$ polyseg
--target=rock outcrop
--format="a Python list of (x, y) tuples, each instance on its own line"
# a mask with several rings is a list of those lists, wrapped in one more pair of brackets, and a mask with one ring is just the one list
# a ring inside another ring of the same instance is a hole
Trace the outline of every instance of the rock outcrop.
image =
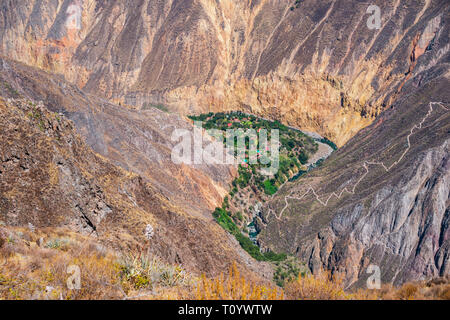
[(236, 172), (235, 168), (227, 165), (210, 165), (202, 164), (191, 166), (174, 164), (171, 158), (172, 148), (178, 141), (172, 141), (171, 136), (175, 129), (192, 130), (193, 126), (176, 114), (170, 114), (155, 108), (144, 110), (134, 110), (115, 105), (94, 95), (86, 94), (74, 85), (66, 82), (62, 78), (8, 59), (0, 58), (0, 92), (5, 97), (15, 98), (21, 96), (35, 102), (43, 101), (50, 111), (63, 114), (73, 121), (78, 131), (94, 151), (111, 160), (115, 164), (140, 175), (153, 184), (158, 191), (173, 203), (189, 214), (212, 219), (211, 214), (215, 207), (220, 206), (224, 197), (228, 191), (228, 187)]

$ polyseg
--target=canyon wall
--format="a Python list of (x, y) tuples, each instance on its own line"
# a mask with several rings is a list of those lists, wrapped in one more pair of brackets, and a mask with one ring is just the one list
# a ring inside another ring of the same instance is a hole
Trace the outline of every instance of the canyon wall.
[(14, 0), (3, 3), (0, 12), (0, 52), (16, 60), (64, 75), (66, 79), (88, 92), (98, 94), (111, 101), (141, 108), (146, 105), (163, 104), (182, 114), (228, 110), (243, 110), (263, 116), (281, 120), (291, 125), (320, 133), (331, 139), (341, 146), (362, 128), (370, 124), (377, 115), (392, 103), (420, 56), (433, 41), (443, 18), (441, 14), (446, 1), (372, 1), (382, 9), (380, 29), (368, 29), (367, 22), (369, 16), (366, 3), (332, 0), (323, 1), (305, 0), (295, 6), (294, 1), (278, 0), (215, 1), (206, 0), (151, 1), (35, 0), (26, 2)]
[[(124, 169), (136, 172), (149, 181), (155, 193), (168, 200), (184, 216), (211, 222), (210, 210), (219, 204), (234, 173), (232, 168), (175, 166), (170, 161), (169, 129), (191, 126), (179, 116), (210, 111), (242, 110), (324, 135), (342, 147), (316, 170), (285, 186), (262, 209), (260, 217), (264, 229), (258, 240), (263, 248), (295, 254), (313, 270), (325, 269), (344, 274), (347, 285), (362, 285), (367, 277), (365, 270), (370, 263), (381, 266), (383, 282), (398, 282), (449, 274), (449, 169), (448, 164), (449, 100), (449, 3), (443, 0), (391, 1), (370, 1), (381, 8), (379, 28), (369, 29), (366, 1), (306, 0), (298, 2), (281, 0), (234, 1), (230, 0), (115, 1), (71, 0), (8, 0), (0, 4), (0, 54), (7, 57), (1, 59), (2, 95), (8, 97), (22, 96), (34, 101), (43, 100), (50, 111), (62, 113), (71, 120), (93, 149)], [(174, 225), (190, 239), (203, 240), (196, 228), (190, 236), (190, 227), (203, 229), (204, 223), (181, 227), (188, 219)], [(205, 270), (212, 260), (200, 258), (189, 263), (201, 263)], [(196, 256), (195, 241), (190, 240), (187, 251)], [(169, 227), (172, 223), (170, 210), (162, 215)], [(166, 106), (173, 113), (164, 113), (151, 106)], [(239, 250), (239, 260), (252, 261)], [(214, 229), (210, 223), (205, 238)], [(227, 248), (238, 245), (227, 240)]]
[(450, 177), (449, 154), (450, 107), (448, 55), (445, 64), (431, 68), (424, 73), (419, 88), (413, 88), (414, 81), (408, 82), (405, 87), (411, 94), (401, 99), (378, 117), (377, 122), (362, 130), (345, 145), (324, 162), (322, 166), (294, 182), (286, 184), (274, 198), (263, 208), (260, 219), (264, 226), (259, 241), (262, 247), (295, 254), (315, 272), (319, 270), (330, 270), (335, 275), (343, 275), (347, 285), (365, 286), (367, 278), (374, 272), (367, 273), (370, 264), (380, 267), (382, 283), (400, 284), (404, 282), (449, 275), (450, 271), (449, 186)]
[(211, 165), (203, 163), (191, 166), (184, 164), (175, 164), (172, 160), (172, 151), (178, 141), (171, 139), (175, 129), (193, 131), (193, 125), (185, 121), (175, 114), (170, 114), (154, 108), (146, 110), (134, 110), (115, 105), (94, 95), (87, 94), (61, 77), (5, 58), (0, 58), (0, 96), (7, 98), (23, 97), (35, 102), (43, 101), (50, 111), (62, 114), (74, 122), (77, 130), (95, 152), (110, 160), (116, 165), (140, 175), (152, 184), (159, 193), (187, 214), (212, 220), (211, 213), (215, 207), (220, 206), (224, 196), (228, 193), (229, 185), (236, 174), (236, 169), (229, 165)]
[[(44, 104), (35, 104), (24, 97), (4, 99), (0, 97), (0, 211), (0, 222), (9, 226), (31, 226), (39, 230), (56, 230), (52, 228), (78, 232), (89, 236), (102, 244), (126, 254), (142, 252), (157, 256), (169, 263), (182, 265), (187, 270), (196, 274), (219, 275), (234, 262), (247, 274), (261, 276), (265, 267), (248, 258), (235, 239), (210, 219), (188, 213), (171, 201), (154, 185), (145, 178), (115, 165), (109, 160), (96, 153), (84, 142), (84, 138), (76, 133), (76, 125), (64, 116), (50, 111)], [(149, 223), (153, 228), (154, 234), (150, 240), (145, 237), (144, 231)], [(266, 267), (266, 276), (271, 277), (271, 268)], [(88, 250), (84, 243), (78, 250)]]

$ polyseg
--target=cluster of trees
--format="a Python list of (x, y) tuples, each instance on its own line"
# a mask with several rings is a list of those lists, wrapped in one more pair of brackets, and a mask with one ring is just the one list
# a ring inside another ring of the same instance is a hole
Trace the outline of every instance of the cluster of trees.
[(331, 141), (330, 140), (326, 138), (323, 138), (319, 141), (321, 142), (329, 145), (332, 149), (336, 151), (338, 149), (336, 144)]
[[(256, 130), (259, 129), (266, 129), (270, 132), (270, 129), (277, 129), (281, 131), (288, 131), (288, 127), (287, 127), (277, 120), (271, 121), (259, 118), (253, 115), (246, 114), (242, 112), (236, 111), (231, 112), (227, 112), (211, 113), (213, 112), (197, 115), (192, 115), (187, 117), (194, 121), (202, 121), (204, 129), (213, 129), (213, 128), (221, 130), (242, 128), (243, 129), (248, 129), (252, 128)], [(234, 121), (237, 119), (239, 121)]]
[[(251, 115), (238, 111), (236, 112), (230, 112), (208, 113), (189, 117), (195, 121), (203, 121), (203, 127), (206, 129), (218, 129), (223, 131), (229, 129), (267, 129), (270, 137), (270, 130), (277, 129), (280, 131), (280, 166), (279, 170), (272, 179), (268, 179), (260, 173), (262, 166), (260, 163), (254, 164), (246, 163), (239, 166), (239, 177), (233, 181), (233, 190), (229, 193), (232, 199), (239, 189), (244, 189), (249, 186), (256, 188), (268, 195), (272, 195), (277, 192), (278, 187), (300, 170), (301, 166), (308, 162), (308, 156), (309, 152), (314, 152), (317, 148), (317, 144), (309, 137), (300, 131), (289, 128), (277, 120), (273, 121), (258, 118)], [(249, 138), (245, 140), (246, 148), (246, 156), (248, 159), (249, 153)], [(233, 144), (237, 145), (237, 138)], [(228, 143), (225, 139), (224, 144)]]
[(273, 195), (274, 194), (278, 191), (278, 187), (275, 186), (276, 182), (275, 183), (275, 179), (270, 179), (266, 180), (265, 180), (263, 184), (265, 193), (269, 195)]
[[(225, 199), (221, 208), (216, 208), (213, 215), (218, 224), (235, 236), (242, 247), (254, 258), (261, 261), (283, 261), (287, 256), (283, 254), (276, 254), (272, 252), (261, 253), (259, 247), (253, 243), (249, 237), (242, 233), (239, 226), (244, 219), (240, 210), (234, 214), (230, 211), (230, 201), (235, 201), (234, 197), (242, 190), (249, 187), (256, 193), (271, 195), (275, 194), (280, 186), (298, 172), (302, 172), (301, 167), (307, 163), (309, 154), (315, 152), (318, 147), (317, 143), (311, 138), (300, 131), (288, 127), (277, 121), (271, 121), (263, 119), (239, 111), (233, 112), (206, 113), (196, 116), (188, 116), (192, 121), (203, 121), (203, 129), (216, 129), (224, 131), (228, 129), (253, 129), (257, 131), (261, 129), (266, 129), (270, 140), (271, 130), (276, 129), (280, 132), (280, 154), (279, 169), (270, 179), (260, 171), (266, 166), (259, 163), (253, 164), (249, 163), (249, 138), (245, 140), (247, 161), (238, 167), (238, 176), (232, 183), (232, 189)], [(233, 142), (236, 148), (237, 139)], [(224, 145), (228, 142), (224, 139)], [(263, 150), (258, 149), (261, 154)], [(327, 140), (330, 145), (331, 141)]]
[(252, 242), (248, 237), (244, 235), (233, 221), (231, 217), (231, 213), (225, 209), (226, 205), (224, 204), (222, 208), (216, 208), (214, 212), (213, 211), (213, 216), (219, 225), (227, 231), (236, 237), (242, 248), (246, 251), (254, 258), (259, 261), (283, 261), (287, 255), (283, 253), (277, 254), (271, 251), (264, 253), (261, 252), (259, 247)]

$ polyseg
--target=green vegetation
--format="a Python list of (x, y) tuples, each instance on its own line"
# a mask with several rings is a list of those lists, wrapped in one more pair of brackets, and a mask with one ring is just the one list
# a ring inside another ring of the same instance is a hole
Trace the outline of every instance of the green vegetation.
[(286, 254), (277, 254), (270, 251), (265, 253), (261, 253), (259, 247), (252, 242), (249, 238), (243, 235), (237, 225), (234, 223), (232, 218), (230, 217), (231, 213), (223, 208), (225, 205), (225, 200), (222, 208), (216, 208), (214, 212), (213, 211), (213, 216), (219, 225), (230, 233), (235, 236), (238, 241), (243, 249), (249, 253), (252, 257), (259, 261), (281, 261), (286, 258)]
[(239, 229), (233, 221), (233, 220), (230, 216), (229, 212), (222, 208), (216, 208), (214, 212), (213, 211), (213, 216), (220, 226), (232, 234), (236, 234), (241, 232)]
[[(310, 155), (315, 153), (318, 148), (317, 143), (311, 138), (300, 131), (288, 127), (277, 121), (271, 121), (263, 119), (241, 112), (222, 112), (218, 113), (209, 113), (188, 117), (194, 121), (201, 121), (203, 128), (207, 130), (214, 129), (220, 130), (224, 132), (228, 129), (243, 129), (241, 133), (245, 135), (246, 130), (252, 129), (258, 132), (262, 129), (268, 130), (268, 139), (271, 139), (271, 130), (275, 129), (279, 130), (280, 144), (279, 171), (269, 178), (262, 171), (271, 165), (262, 165), (259, 160), (256, 164), (250, 162), (250, 156), (255, 156), (260, 159), (263, 159), (265, 155), (261, 145), (256, 146), (256, 154), (250, 154), (250, 142), (248, 137), (244, 137), (246, 146), (245, 160), (238, 168), (239, 176), (232, 183), (232, 190), (230, 193), (230, 201), (232, 201), (235, 195), (240, 191), (249, 187), (259, 194), (272, 195), (276, 193), (279, 187), (285, 182), (300, 172), (305, 164), (307, 164)], [(238, 139), (234, 139), (233, 143), (236, 148)], [(226, 137), (223, 144), (227, 144)]]
[(302, 176), (303, 175), (307, 173), (307, 171), (300, 170), (297, 174), (290, 179), (288, 180), (291, 182), (295, 181), (296, 180)]
[(39, 128), (43, 133), (45, 130), (45, 124), (43, 120), (41, 112), (35, 107), (35, 105), (30, 102), (30, 105), (34, 107), (33, 108), (27, 115), (30, 119), (36, 121)]
[(300, 4), (304, 1), (302, 0), (296, 0), (293, 6), (290, 7), (290, 10), (293, 11), (298, 8), (299, 8)]
[(19, 92), (12, 87), (8, 82), (4, 81), (2, 81), (2, 84), (4, 88), (8, 90), (9, 94), (14, 98), (18, 98), (20, 96)]
[(300, 263), (297, 258), (293, 256), (290, 256), (276, 263), (276, 267), (274, 275), (274, 280), (276, 284), (282, 287), (287, 283), (297, 279), (298, 275), (305, 276), (307, 271), (307, 267), (301, 264)]
[(239, 232), (235, 234), (235, 236), (238, 241), (243, 249), (249, 253), (252, 257), (259, 261), (263, 261), (266, 260), (264, 255), (260, 252), (260, 248), (253, 243), (250, 239), (242, 234), (242, 233)]
[(287, 255), (283, 253), (277, 254), (271, 251), (269, 251), (265, 253), (261, 253), (261, 252), (258, 246), (253, 243), (249, 238), (245, 236), (241, 233), (237, 233), (239, 234), (235, 234), (235, 236), (238, 241), (243, 249), (249, 253), (252, 257), (259, 261), (280, 261), (284, 260), (287, 256)]
[(125, 255), (119, 260), (118, 267), (120, 271), (120, 277), (122, 280), (132, 284), (135, 289), (150, 288), (157, 286), (170, 287), (187, 284), (189, 280), (187, 274), (183, 268), (179, 265), (174, 266), (163, 262), (158, 258), (147, 255), (135, 254)]
[(61, 249), (66, 248), (69, 244), (71, 242), (67, 239), (51, 239), (45, 244), (45, 248), (54, 249)]
[[(310, 137), (300, 131), (288, 127), (277, 121), (271, 121), (241, 112), (223, 112), (215, 113), (211, 112), (194, 116), (189, 116), (190, 120), (202, 122), (202, 127), (206, 130), (216, 129), (224, 132), (229, 129), (234, 129), (237, 136), (232, 143), (235, 148), (235, 156), (237, 156), (237, 148), (238, 139), (244, 139), (246, 148), (244, 161), (238, 165), (238, 177), (233, 181), (229, 195), (225, 197), (221, 208), (216, 208), (213, 215), (218, 224), (235, 236), (242, 248), (248, 252), (251, 256), (260, 261), (282, 261), (286, 260), (286, 254), (277, 254), (273, 252), (261, 253), (260, 249), (248, 236), (255, 240), (257, 234), (253, 230), (250, 235), (247, 227), (248, 219), (253, 211), (253, 204), (257, 201), (248, 199), (256, 199), (263, 202), (276, 193), (281, 186), (288, 180), (292, 181), (307, 172), (306, 166), (310, 156), (318, 151), (318, 144)], [(265, 174), (264, 170), (272, 164), (263, 165), (261, 160), (251, 164), (250, 157), (255, 157), (260, 160), (267, 156), (260, 142), (252, 141), (246, 134), (247, 129), (259, 133), (261, 129), (267, 130), (268, 139), (271, 140), (271, 130), (279, 130), (280, 145), (279, 150), (279, 168), (277, 172), (269, 176)], [(279, 279), (284, 279), (292, 272), (284, 270), (278, 274)], [(334, 150), (336, 145), (327, 139), (323, 139), (322, 143), (328, 143)], [(223, 143), (227, 147), (227, 141), (225, 133)], [(258, 144), (254, 148), (250, 148), (250, 144)], [(296, 5), (301, 3), (297, 0)]]
[(267, 251), (269, 252), (264, 253), (266, 260), (270, 261), (279, 262), (283, 261), (287, 258), (287, 254), (285, 253), (281, 253), (277, 254), (272, 251)]
[(334, 143), (328, 139), (326, 138), (324, 138), (319, 141), (325, 144), (328, 144), (332, 149), (336, 151), (338, 149), (335, 143)]
[(264, 190), (266, 194), (271, 195), (275, 194), (277, 192), (278, 188), (274, 185), (272, 183), (273, 180), (265, 180), (263, 184), (264, 184)]

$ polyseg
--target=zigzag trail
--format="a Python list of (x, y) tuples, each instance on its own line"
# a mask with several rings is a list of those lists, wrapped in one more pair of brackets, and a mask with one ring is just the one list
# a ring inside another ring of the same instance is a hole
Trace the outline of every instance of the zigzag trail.
[(316, 192), (313, 187), (309, 186), (307, 190), (304, 194), (299, 197), (292, 196), (292, 193), (296, 190), (294, 190), (288, 195), (284, 199), (286, 204), (281, 211), (279, 216), (277, 216), (273, 209), (269, 209), (269, 212), (273, 213), (276, 218), (280, 220), (284, 212), (287, 208), (289, 206), (288, 199), (293, 199), (300, 200), (302, 199), (311, 192), (316, 197), (317, 201), (325, 207), (327, 206), (329, 201), (333, 196), (340, 199), (345, 192), (349, 194), (355, 194), (355, 190), (362, 180), (368, 175), (370, 171), (368, 167), (370, 165), (378, 165), (382, 166), (385, 171), (388, 172), (402, 160), (411, 147), (410, 138), (414, 133), (415, 129), (421, 129), (424, 122), (430, 116), (433, 111), (433, 104), (437, 104), (447, 111), (450, 109), (445, 107), (442, 102), (430, 102), (429, 106), (430, 108), (428, 112), (420, 122), (420, 123), (411, 128), (409, 135), (407, 136), (407, 140), (408, 146), (398, 160), (388, 167), (384, 163), (380, 162), (370, 161), (365, 161), (362, 166), (366, 171), (360, 178), (356, 183), (350, 191), (346, 186), (339, 194), (334, 192), (324, 201), (321, 200), (319, 195)]
[(259, 54), (257, 61), (256, 67), (252, 76), (252, 82), (255, 79), (257, 72), (259, 68), (261, 59), (264, 52), (268, 47), (275, 33), (281, 25), (289, 12), (291, 5), (289, 2), (284, 12), (283, 15), (278, 23), (274, 28), (266, 41), (265, 45), (263, 49)]

